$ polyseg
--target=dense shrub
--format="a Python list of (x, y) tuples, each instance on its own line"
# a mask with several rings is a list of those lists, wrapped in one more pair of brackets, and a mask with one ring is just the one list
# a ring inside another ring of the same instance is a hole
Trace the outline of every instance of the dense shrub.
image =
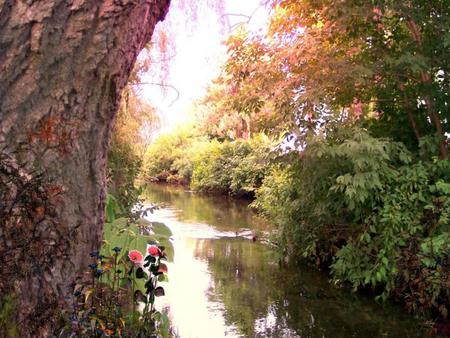
[(272, 144), (268, 137), (263, 134), (260, 134), (247, 141), (250, 148), (250, 152), (241, 158), (236, 160), (236, 164), (231, 173), (232, 177), (230, 187), (231, 192), (235, 194), (243, 193), (253, 196), (257, 188), (260, 187), (265, 176), (269, 170), (271, 160), (274, 155), (272, 152)]
[(401, 144), (385, 139), (377, 139), (360, 130), (353, 131), (342, 130), (327, 137), (310, 142), (301, 159), (292, 155), (288, 165), (273, 169), (257, 192), (255, 205), (280, 226), (279, 240), (281, 244), (292, 257), (304, 257), (317, 263), (331, 265), (334, 281), (350, 283), (355, 289), (363, 287), (382, 288), (381, 296), (385, 298), (390, 295), (400, 297), (411, 310), (422, 312), (428, 310), (436, 311), (445, 317), (448, 311), (450, 283), (449, 265), (450, 165), (449, 160), (443, 160), (415, 157)]
[(228, 143), (224, 144), (214, 140), (205, 145), (196, 155), (194, 159), (194, 167), (192, 176), (191, 187), (196, 190), (227, 193), (228, 188), (231, 182), (231, 178), (230, 171), (232, 167), (232, 156), (241, 156), (249, 151), (243, 147), (240, 149), (234, 149), (234, 147)]
[(260, 134), (259, 136), (251, 140), (245, 140), (227, 141), (220, 143), (217, 141), (212, 141), (201, 151), (197, 153), (193, 160), (193, 170), (191, 188), (202, 191), (209, 191), (227, 193), (234, 195), (240, 195), (253, 196), (256, 189), (260, 186), (269, 166), (270, 148), (270, 142), (268, 138)]
[(169, 183), (190, 183), (191, 187), (196, 190), (237, 195), (253, 195), (256, 188), (260, 186), (267, 170), (270, 157), (271, 141), (264, 135), (258, 135), (250, 140), (225, 141), (221, 142), (215, 139), (211, 140), (181, 131), (160, 136), (147, 150), (144, 163), (145, 176), (154, 177)]
[(191, 130), (187, 128), (183, 128), (167, 134), (160, 135), (147, 150), (145, 154), (143, 167), (144, 173), (143, 172), (144, 178), (155, 178), (164, 181), (171, 175), (177, 175), (183, 178), (184, 180), (189, 181), (192, 172), (190, 156), (189, 152), (192, 147), (192, 144), (199, 141)]

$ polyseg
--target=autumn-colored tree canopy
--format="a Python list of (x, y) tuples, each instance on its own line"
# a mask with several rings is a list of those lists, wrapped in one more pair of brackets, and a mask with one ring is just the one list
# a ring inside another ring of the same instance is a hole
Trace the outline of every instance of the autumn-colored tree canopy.
[(271, 1), (272, 10), (271, 23), (266, 35), (253, 35), (241, 30), (227, 40), (229, 57), (224, 67), (222, 75), (211, 88), (207, 100), (214, 103), (206, 122), (218, 132), (229, 129), (262, 130), (279, 132), (292, 131), (303, 137), (309, 132), (317, 133), (336, 121), (362, 124), (369, 127), (376, 135), (392, 137), (416, 148), (422, 136), (435, 135), (441, 141), (440, 156), (445, 159), (448, 155), (445, 131), (449, 130), (449, 110), (448, 106), (449, 84), (448, 70), (449, 38), (449, 7), (447, 1), (408, 1), (404, 2), (382, 1), (367, 2), (347, 1), (286, 1)]

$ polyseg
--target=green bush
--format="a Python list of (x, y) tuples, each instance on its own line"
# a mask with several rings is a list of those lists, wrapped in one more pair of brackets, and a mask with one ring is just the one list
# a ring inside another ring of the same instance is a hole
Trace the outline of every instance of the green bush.
[(250, 148), (250, 152), (236, 161), (236, 166), (233, 168), (231, 173), (232, 177), (230, 187), (231, 192), (234, 194), (244, 194), (253, 196), (257, 188), (261, 186), (263, 180), (268, 171), (273, 153), (271, 152), (272, 144), (268, 137), (264, 134), (260, 134), (249, 140), (248, 144)]
[(328, 135), (327, 139), (317, 139), (310, 142), (301, 159), (291, 154), (287, 165), (274, 167), (257, 191), (254, 205), (280, 226), (278, 241), (291, 257), (306, 258), (318, 264), (331, 265), (333, 278), (338, 282), (350, 283), (355, 289), (362, 287), (382, 288), (381, 296), (385, 298), (390, 295), (402, 297), (409, 308), (416, 311), (436, 310), (446, 317), (449, 301), (449, 248), (448, 243), (450, 204), (450, 165), (448, 160), (427, 160), (416, 157), (401, 144), (387, 139), (375, 139), (362, 130), (342, 130)]
[(215, 139), (210, 140), (205, 137), (195, 136), (195, 133), (182, 129), (169, 134), (162, 135), (147, 149), (144, 162), (144, 176), (153, 178), (170, 183), (182, 183), (189, 184), (195, 190), (228, 194), (253, 196), (256, 188), (260, 186), (267, 170), (272, 146), (268, 137), (262, 134), (248, 140), (225, 141), (221, 142)]
[(196, 190), (205, 191), (227, 193), (234, 195), (240, 195), (253, 196), (254, 192), (261, 184), (269, 165), (271, 144), (269, 139), (265, 135), (260, 135), (251, 140), (245, 140), (227, 141), (220, 143), (214, 140), (197, 153), (193, 160), (194, 167), (192, 176), (191, 187)]
[(184, 180), (189, 181), (192, 173), (191, 162), (189, 153), (193, 143), (197, 140), (194, 133), (190, 129), (186, 127), (167, 134), (160, 135), (149, 147), (144, 155), (143, 174), (145, 178), (157, 178), (164, 181), (171, 175), (180, 175)]
[[(449, 304), (450, 295), (449, 282), (449, 262), (450, 247), (449, 224), (450, 206), (449, 161), (435, 161), (411, 163), (397, 168), (395, 181), (384, 185), (384, 192), (373, 214), (365, 220), (364, 227), (359, 236), (349, 239), (348, 243), (337, 253), (335, 262), (332, 267), (333, 274), (336, 279), (350, 282), (354, 287), (383, 285), (384, 289), (382, 295), (383, 299), (393, 293), (400, 295), (398, 288), (409, 294), (407, 305), (412, 310), (421, 312), (436, 307), (442, 316), (447, 316), (448, 309), (441, 304)], [(415, 278), (410, 277), (417, 271)]]
[(251, 150), (249, 145), (244, 141), (237, 141), (231, 142), (227, 141), (223, 143), (214, 140), (197, 155), (194, 160), (194, 167), (191, 185), (193, 189), (204, 191), (227, 193), (231, 191), (230, 188), (232, 181), (232, 172), (242, 158), (249, 154)]

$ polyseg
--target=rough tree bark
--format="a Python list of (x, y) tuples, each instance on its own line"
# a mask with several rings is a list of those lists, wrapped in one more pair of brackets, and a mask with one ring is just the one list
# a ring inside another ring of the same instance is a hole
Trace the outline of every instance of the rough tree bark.
[(17, 313), (13, 315), (21, 336), (51, 336), (60, 312), (70, 309), (71, 284), (88, 263), (89, 253), (99, 246), (104, 216), (106, 154), (111, 130), (121, 91), (126, 83), (138, 53), (150, 39), (157, 22), (164, 19), (170, 0), (0, 0), (0, 307), (7, 298), (16, 297)]

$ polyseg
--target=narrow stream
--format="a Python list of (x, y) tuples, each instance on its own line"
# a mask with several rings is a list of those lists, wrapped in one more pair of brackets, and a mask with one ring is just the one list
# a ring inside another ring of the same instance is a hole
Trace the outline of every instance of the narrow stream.
[(353, 294), (347, 290), (337, 289), (330, 284), (327, 275), (308, 267), (289, 269), (279, 267), (272, 251), (265, 245), (251, 240), (251, 233), (267, 232), (271, 228), (247, 208), (247, 202), (223, 197), (212, 197), (190, 192), (181, 187), (161, 185), (148, 185), (145, 196), (148, 202), (162, 204), (161, 208), (147, 217), (152, 221), (162, 222), (169, 226), (173, 233), (174, 259), (169, 265), (169, 282), (166, 286), (166, 297), (159, 298), (169, 310), (172, 323), (181, 338), (202, 337), (214, 338), (225, 337), (410, 337), (424, 337), (417, 321), (403, 312), (401, 308), (390, 305), (382, 305), (369, 298)]

